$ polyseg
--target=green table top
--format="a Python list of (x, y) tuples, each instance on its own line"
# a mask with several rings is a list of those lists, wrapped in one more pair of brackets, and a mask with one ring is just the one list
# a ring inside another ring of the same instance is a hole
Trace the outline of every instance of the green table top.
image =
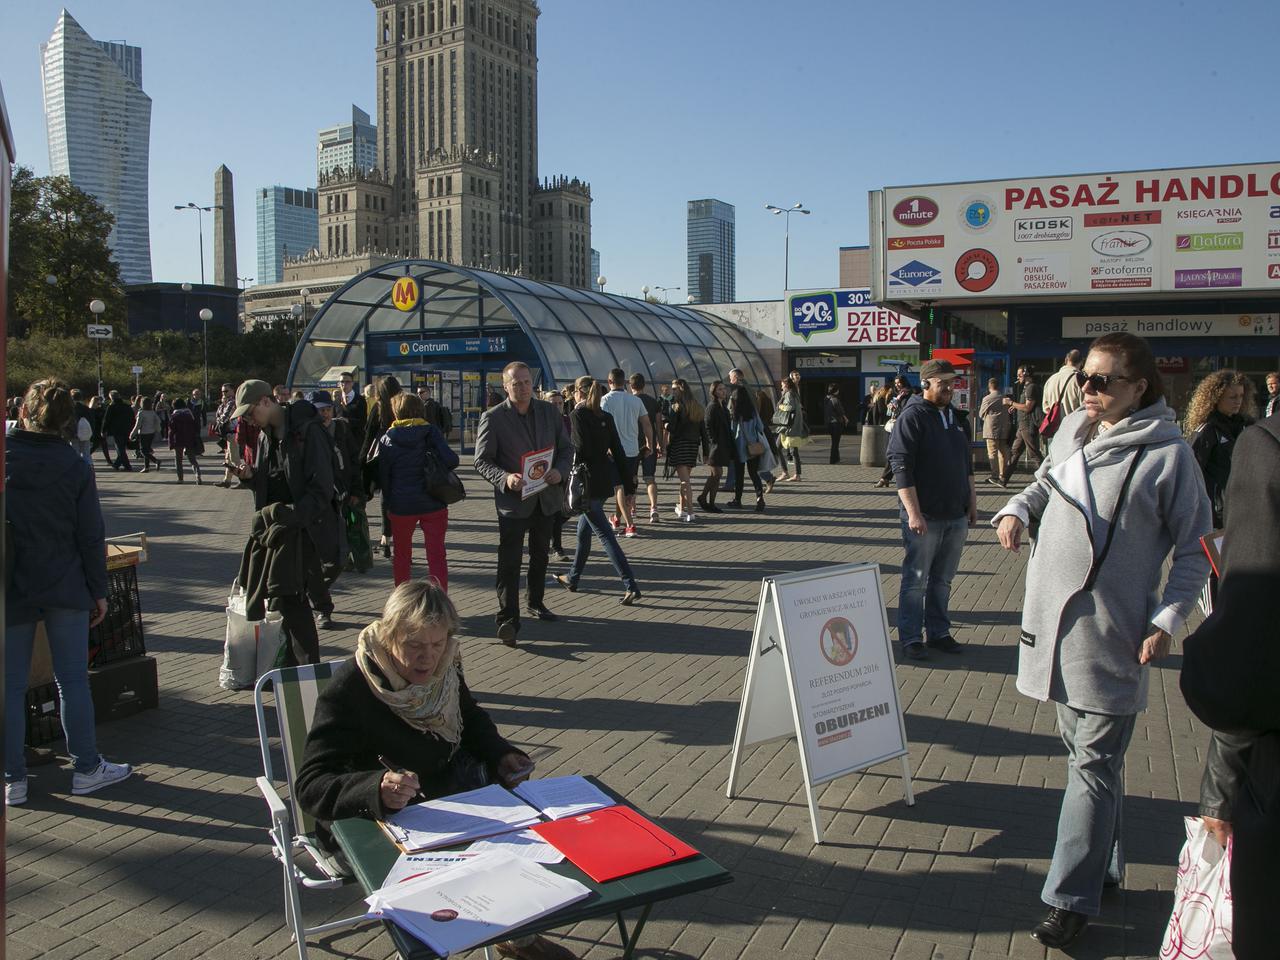
[[(592, 891), (590, 896), (538, 920), (528, 927), (506, 933), (502, 940), (551, 930), (710, 888), (731, 882), (733, 875), (707, 856), (700, 854), (693, 858), (603, 883), (597, 883), (567, 859), (558, 864), (546, 865), (549, 870), (578, 881)], [(368, 894), (379, 887), (399, 855), (399, 850), (373, 820), (352, 818), (334, 822), (331, 827), (334, 838), (346, 856), (363, 890)], [(408, 960), (429, 960), (438, 956), (434, 951), (388, 921), (386, 926), (401, 955)], [(638, 808), (594, 777), (587, 778), (619, 803)]]

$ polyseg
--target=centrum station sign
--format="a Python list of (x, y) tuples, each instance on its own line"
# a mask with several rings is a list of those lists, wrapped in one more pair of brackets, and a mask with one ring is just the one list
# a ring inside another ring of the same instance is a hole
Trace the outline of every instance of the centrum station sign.
[(1163, 294), (1186, 291), (1280, 291), (1280, 163), (1262, 164), (884, 188), (870, 194), (873, 299), (887, 302), (986, 299), (1006, 300), (1061, 295)]

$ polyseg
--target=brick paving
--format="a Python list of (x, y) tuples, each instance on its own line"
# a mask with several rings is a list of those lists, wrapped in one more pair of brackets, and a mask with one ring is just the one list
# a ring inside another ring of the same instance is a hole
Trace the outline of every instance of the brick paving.
[[(879, 562), (892, 625), (902, 557), (893, 494), (872, 488), (870, 468), (808, 465), (802, 484), (778, 484), (765, 515), (728, 513), (686, 525), (664, 522), (623, 543), (645, 591), (640, 606), (619, 606), (622, 589), (597, 546), (576, 596), (548, 585), (548, 603), (565, 619), (559, 624), (525, 623), (517, 651), (491, 639), (496, 531), (491, 501), (470, 469), (464, 471), (472, 497), (453, 510), (448, 540), (451, 592), (463, 615), (468, 682), (507, 736), (536, 758), (541, 774), (594, 773), (734, 872), (732, 885), (657, 906), (639, 955), (652, 958), (893, 958), (897, 960), (987, 960), (1046, 956), (1026, 932), (1043, 912), (1038, 895), (1050, 856), (1066, 766), (1050, 708), (1017, 695), (1013, 680), (1024, 559), (1000, 552), (988, 527), (971, 533), (951, 603), (964, 656), (897, 667), (918, 797), (914, 809), (902, 803), (898, 760), (818, 789), (828, 843), (813, 846), (794, 741), (776, 741), (747, 752), (741, 796), (725, 799), (728, 760), (761, 576), (835, 563)], [(91, 797), (71, 797), (68, 766), (33, 767), (30, 802), (8, 812), (7, 854), (8, 958), (264, 958), (297, 956), (284, 927), (279, 872), (266, 844), (266, 810), (252, 783), (261, 770), (250, 694), (218, 688), (226, 597), (252, 510), (248, 493), (176, 484), (172, 474), (97, 473), (110, 535), (147, 530), (152, 558), (139, 572), (148, 651), (159, 659), (161, 707), (99, 724), (101, 751), (138, 767), (132, 780)], [(1128, 756), (1126, 827), (1130, 864), (1125, 890), (1104, 897), (1104, 915), (1070, 953), (1075, 958), (1153, 957), (1169, 911), (1183, 815), (1193, 811), (1207, 737), (1177, 693), (1177, 646), (1158, 668)], [(350, 654), (359, 628), (376, 616), (391, 585), (390, 563), (380, 559), (371, 574), (345, 576), (336, 587), (338, 629), (321, 635), (326, 659)], [(368, 926), (311, 942), (312, 957), (394, 957), (381, 927)], [(303, 897), (309, 924), (355, 913), (360, 896), (352, 887)], [(562, 941), (586, 958), (617, 957), (604, 922), (567, 930)], [(1004, 501), (1001, 492), (985, 487), (979, 505), (987, 518)], [(660, 495), (669, 518), (673, 486), (663, 484)]]

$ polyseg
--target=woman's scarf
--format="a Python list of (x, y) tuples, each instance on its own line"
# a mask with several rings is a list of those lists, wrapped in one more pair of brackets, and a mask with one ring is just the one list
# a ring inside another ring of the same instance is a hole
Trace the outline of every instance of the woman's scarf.
[(380, 622), (375, 622), (360, 633), (355, 658), (359, 668), (375, 697), (407, 724), (417, 730), (433, 734), (454, 745), (459, 745), (462, 725), (460, 709), (460, 656), (458, 639), (451, 636), (431, 679), (424, 684), (410, 684), (400, 674), (384, 640), (380, 635)]

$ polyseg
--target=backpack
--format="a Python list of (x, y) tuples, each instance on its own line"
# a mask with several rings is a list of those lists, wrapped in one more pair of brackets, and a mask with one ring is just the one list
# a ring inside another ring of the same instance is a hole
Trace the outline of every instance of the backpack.
[(82, 416), (77, 423), (76, 434), (77, 440), (82, 443), (88, 442), (92, 439), (93, 431), (90, 422)]

